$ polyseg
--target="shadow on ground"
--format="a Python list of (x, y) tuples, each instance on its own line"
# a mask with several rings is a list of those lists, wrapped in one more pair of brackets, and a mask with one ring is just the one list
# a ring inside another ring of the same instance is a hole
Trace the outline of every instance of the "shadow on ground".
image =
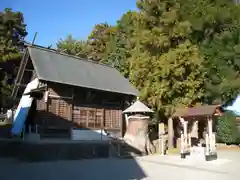
[(118, 159), (111, 158), (107, 159), (95, 159), (72, 161), (64, 161), (46, 162), (28, 163), (18, 162), (14, 160), (4, 159), (0, 160), (0, 175), (1, 179), (22, 180), (66, 180), (70, 179), (75, 180), (93, 180), (97, 179), (110, 180), (121, 180), (140, 179), (144, 179), (146, 176), (142, 169), (135, 160), (134, 158), (128, 159)]
[(129, 146), (121, 148), (122, 153), (118, 154), (114, 149), (109, 152), (109, 143), (68, 143), (69, 141), (59, 143), (55, 143), (42, 140), (39, 142), (30, 143), (22, 141), (8, 140), (0, 140), (0, 175), (1, 179), (20, 180), (66, 180), (70, 179), (77, 180), (93, 180), (97, 179), (112, 180), (110, 179), (117, 180), (144, 179), (146, 175), (142, 168), (134, 158), (129, 156), (126, 158), (121, 158), (120, 154), (130, 153), (129, 150), (134, 151)]

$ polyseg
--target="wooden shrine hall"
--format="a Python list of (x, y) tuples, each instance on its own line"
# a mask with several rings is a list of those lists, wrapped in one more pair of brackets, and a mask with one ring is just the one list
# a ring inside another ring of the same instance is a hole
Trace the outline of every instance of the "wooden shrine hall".
[(27, 84), (36, 78), (39, 82), (37, 89), (30, 94), (36, 94), (39, 90), (43, 96), (34, 99), (29, 112), (32, 118), (27, 118), (25, 123), (27, 127), (31, 125), (34, 132), (39, 134), (41, 138), (62, 138), (74, 140), (97, 139), (102, 139), (102, 135), (98, 136), (99, 132), (105, 131), (118, 137), (122, 137), (125, 130), (125, 125), (122, 113), (126, 106), (135, 99), (138, 93), (135, 87), (114, 68), (103, 64), (86, 59), (82, 59), (78, 57), (72, 56), (50, 49), (33, 45), (27, 48), (20, 65), (13, 89), (12, 96), (14, 100), (22, 96)]

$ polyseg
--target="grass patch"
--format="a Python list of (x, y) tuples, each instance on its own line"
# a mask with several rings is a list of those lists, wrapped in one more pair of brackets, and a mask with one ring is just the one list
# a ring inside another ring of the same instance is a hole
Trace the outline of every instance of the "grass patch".
[(223, 146), (221, 147), (217, 147), (217, 150), (223, 150), (236, 151), (240, 151), (240, 146)]
[(173, 148), (168, 150), (168, 154), (179, 154), (180, 152), (181, 151), (177, 148)]

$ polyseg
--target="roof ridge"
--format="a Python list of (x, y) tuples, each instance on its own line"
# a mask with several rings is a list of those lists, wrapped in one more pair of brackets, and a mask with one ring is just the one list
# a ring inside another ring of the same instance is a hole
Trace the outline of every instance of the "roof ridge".
[(39, 49), (50, 52), (57, 54), (58, 54), (72, 58), (88, 62), (95, 64), (96, 64), (112, 68), (116, 69), (115, 68), (109, 65), (102, 63), (86, 58), (82, 58), (78, 56), (73, 55), (69, 55), (69, 54), (58, 51), (56, 49), (48, 48), (38, 45), (35, 45), (27, 44), (28, 47)]

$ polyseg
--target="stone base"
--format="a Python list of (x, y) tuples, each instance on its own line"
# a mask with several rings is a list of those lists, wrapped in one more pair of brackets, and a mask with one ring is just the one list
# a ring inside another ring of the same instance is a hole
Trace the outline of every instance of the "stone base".
[(208, 161), (216, 160), (218, 157), (217, 158), (217, 153), (212, 153), (208, 155), (205, 155), (205, 160)]
[(180, 155), (181, 159), (185, 159), (186, 158), (186, 154), (185, 153), (181, 153)]
[(204, 159), (205, 157), (204, 158), (205, 154), (205, 149), (202, 147), (192, 147), (190, 148), (191, 156), (190, 157), (194, 159), (195, 158), (200, 159)]
[(181, 159), (185, 159), (187, 155), (188, 157), (190, 154), (190, 152), (183, 152), (185, 153), (180, 153), (180, 155)]

